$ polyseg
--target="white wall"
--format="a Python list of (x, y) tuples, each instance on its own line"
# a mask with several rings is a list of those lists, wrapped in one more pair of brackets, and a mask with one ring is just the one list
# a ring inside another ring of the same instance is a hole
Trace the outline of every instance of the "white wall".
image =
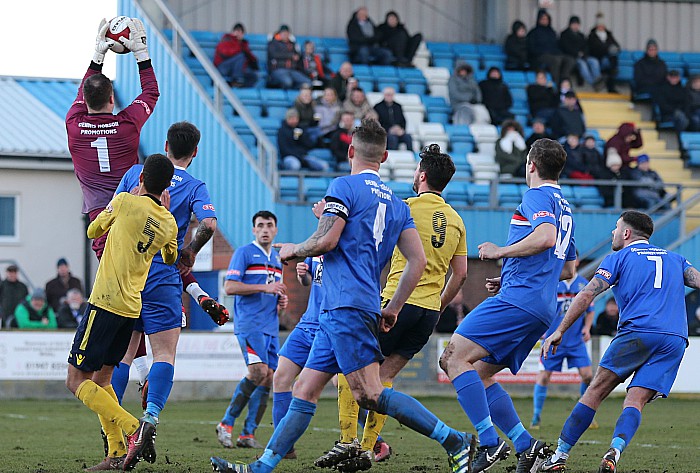
[[(77, 179), (72, 171), (24, 170), (0, 169), (0, 192), (4, 194), (15, 194), (19, 196), (19, 243), (0, 243), (0, 260), (16, 260), (33, 284), (42, 287), (50, 279), (56, 276), (56, 261), (63, 256), (69, 261), (73, 274), (83, 280), (85, 232), (81, 211), (82, 195)], [(97, 267), (95, 258), (93, 268)]]

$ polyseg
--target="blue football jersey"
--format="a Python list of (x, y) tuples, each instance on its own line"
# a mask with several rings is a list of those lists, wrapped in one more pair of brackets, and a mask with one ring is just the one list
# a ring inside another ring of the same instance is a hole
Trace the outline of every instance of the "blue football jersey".
[(546, 223), (554, 225), (557, 231), (556, 245), (552, 248), (530, 257), (504, 258), (501, 276), (501, 289), (497, 297), (528, 312), (550, 326), (557, 313), (557, 287), (565, 261), (576, 260), (574, 236), (575, 227), (570, 206), (561, 194), (560, 186), (551, 184), (544, 184), (539, 187), (530, 189), (524, 194), (522, 202), (517, 208), (511, 220), (506, 246), (519, 242), (533, 232), (536, 227)]
[[(569, 281), (560, 281), (558, 285), (557, 294), (557, 315), (552, 324), (546, 333), (545, 338), (552, 334), (560, 324), (573, 300), (577, 294), (585, 288), (588, 282), (583, 276), (578, 275), (569, 285)], [(591, 304), (585, 314), (577, 319), (577, 320), (563, 335), (560, 348), (572, 348), (584, 343), (583, 338), (581, 333), (585, 323), (585, 315), (594, 311), (594, 306)]]
[[(216, 218), (216, 213), (205, 184), (188, 173), (185, 168), (176, 166), (169, 190), (170, 196), (170, 211), (173, 215), (178, 225), (177, 239), (178, 243), (178, 249), (182, 249), (186, 232), (189, 227), (192, 212), (199, 222), (207, 218)], [(175, 265), (165, 265), (159, 252), (153, 259), (146, 285), (166, 282), (175, 284), (179, 277), (179, 273)], [(140, 164), (131, 167), (122, 178), (115, 193), (128, 192), (139, 185), (139, 177), (144, 166)]]
[[(278, 252), (272, 247), (268, 255), (256, 242), (237, 248), (230, 263), (225, 280), (238, 281), (247, 284), (271, 284), (282, 280), (282, 264)], [(279, 331), (279, 324), (277, 306), (279, 297), (275, 294), (257, 293), (243, 296), (236, 295), (234, 301), (234, 329), (236, 334), (256, 332), (261, 332), (267, 335), (277, 336)]]
[(380, 313), (380, 273), (389, 260), (400, 235), (404, 230), (415, 227), (408, 205), (393, 194), (392, 190), (382, 182), (377, 172), (368, 170), (357, 174), (336, 178), (326, 191), (324, 215), (336, 215), (346, 220), (346, 224), (335, 249), (324, 255), (324, 278), (325, 295), (322, 305), (322, 311), (346, 307)]
[(324, 265), (323, 260), (323, 255), (318, 257), (306, 258), (305, 262), (309, 267), (310, 274), (312, 278), (312, 282), (306, 311), (305, 311), (296, 327), (300, 328), (308, 328), (317, 329), (319, 325), (319, 315), (324, 293), (322, 282), (323, 270)]
[(685, 270), (692, 266), (685, 258), (680, 255), (652, 245), (645, 241), (637, 241), (618, 251), (606, 256), (594, 276), (610, 284), (620, 311), (620, 319), (618, 323), (618, 334), (630, 331), (659, 333), (677, 335), (687, 338), (688, 334), (685, 300), (684, 275)]

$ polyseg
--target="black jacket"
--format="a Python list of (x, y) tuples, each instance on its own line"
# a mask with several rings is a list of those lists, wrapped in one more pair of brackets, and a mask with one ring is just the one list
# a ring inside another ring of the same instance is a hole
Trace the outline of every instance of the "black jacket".
[[(533, 67), (537, 65), (537, 59), (544, 54), (563, 54), (559, 47), (557, 34), (551, 26), (551, 15), (550, 18), (550, 25), (546, 27), (537, 25), (526, 35), (527, 42), (527, 46), (530, 63)], [(550, 15), (545, 11), (541, 9), (538, 13), (538, 19), (543, 15)]]
[(392, 126), (397, 125), (405, 129), (406, 127), (406, 122), (401, 105), (395, 102), (390, 106), (383, 100), (375, 105), (374, 109), (378, 115), (379, 122), (384, 129), (388, 131)]
[(614, 46), (620, 48), (619, 44), (614, 37), (611, 31), (607, 30), (606, 29), (607, 35), (606, 41), (602, 42), (596, 33), (596, 29), (594, 27), (588, 37), (588, 46), (589, 54), (593, 57), (600, 59), (609, 55), (611, 46)]
[(69, 289), (79, 289), (83, 294), (82, 284), (79, 279), (70, 275), (66, 285), (58, 276), (46, 283), (45, 291), (48, 304), (56, 311), (58, 310), (61, 305), (61, 300), (66, 294)]
[(585, 36), (580, 32), (575, 32), (570, 28), (568, 28), (562, 32), (559, 41), (559, 46), (563, 53), (569, 56), (576, 58), (588, 56), (589, 53), (588, 48), (588, 43)]
[(659, 88), (657, 92), (653, 97), (654, 101), (659, 107), (661, 114), (666, 117), (673, 114), (677, 109), (687, 114), (690, 108), (691, 99), (687, 89), (680, 83), (673, 85), (666, 80)]
[(642, 89), (657, 88), (665, 82), (667, 74), (667, 67), (665, 62), (657, 56), (656, 58), (652, 58), (646, 55), (634, 64), (634, 80), (637, 90)]
[(367, 21), (372, 25), (374, 31), (374, 35), (370, 37), (364, 35), (364, 34), (357, 19), (356, 13), (354, 13), (347, 26), (346, 31), (351, 55), (355, 53), (361, 46), (376, 46), (379, 42), (380, 38), (376, 26), (369, 17)]
[(506, 61), (505, 68), (509, 70), (522, 70), (527, 69), (529, 65), (528, 60), (527, 42), (526, 37), (518, 37), (516, 31), (522, 27), (525, 27), (524, 23), (517, 21), (512, 24), (511, 33), (505, 40), (504, 48), (506, 55)]
[(294, 129), (283, 120), (282, 125), (278, 131), (278, 146), (281, 159), (287, 156), (294, 156), (303, 161), (308, 151), (312, 149), (314, 145), (308, 133), (302, 133), (296, 140), (294, 137)]
[(78, 322), (76, 318), (78, 315), (83, 313), (88, 303), (83, 303), (77, 311), (73, 311), (67, 303), (63, 303), (56, 313), (56, 319), (58, 328), (77, 328)]
[(29, 293), (26, 285), (20, 281), (12, 282), (5, 280), (0, 283), (0, 315), (3, 321), (9, 316), (13, 314), (17, 305), (23, 301)]
[(599, 151), (595, 148), (588, 148), (584, 146), (581, 146), (582, 159), (587, 172), (593, 175), (594, 178), (599, 179), (605, 167), (605, 162), (604, 164), (603, 158)]
[(557, 110), (552, 120), (552, 132), (557, 137), (562, 137), (571, 134), (582, 136), (585, 132), (586, 128), (581, 110), (575, 108), (571, 110), (562, 105)]
[(492, 122), (496, 124), (503, 120), (506, 116), (510, 115), (508, 111), (514, 103), (511, 96), (508, 85), (504, 83), (502, 79), (486, 79), (478, 83), (482, 93), (482, 103), (488, 110), (491, 116)]
[(526, 89), (529, 107), (532, 115), (535, 116), (539, 110), (549, 108), (556, 108), (559, 104), (559, 97), (556, 91), (553, 87), (543, 86), (536, 84), (531, 84)]

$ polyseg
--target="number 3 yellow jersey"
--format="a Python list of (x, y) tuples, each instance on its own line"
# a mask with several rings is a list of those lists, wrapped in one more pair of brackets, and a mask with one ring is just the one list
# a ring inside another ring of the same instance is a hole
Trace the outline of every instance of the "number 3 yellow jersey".
[(141, 294), (154, 256), (159, 250), (166, 264), (174, 264), (177, 257), (177, 225), (173, 215), (152, 196), (135, 196), (128, 193), (119, 193), (88, 227), (87, 234), (89, 238), (97, 238), (109, 231), (104, 252), (102, 256), (89, 302), (98, 307), (124, 317), (138, 318), (141, 311)]
[[(444, 285), (450, 262), (454, 256), (467, 256), (466, 233), (464, 223), (459, 215), (440, 195), (430, 192), (426, 192), (406, 200), (422, 241), (427, 260), (427, 265), (417, 286), (406, 302), (422, 308), (439, 311), (441, 306), (440, 297)], [(395, 292), (400, 278), (407, 262), (397, 247), (393, 252), (390, 269), (386, 285), (382, 294), (383, 299), (391, 299)]]

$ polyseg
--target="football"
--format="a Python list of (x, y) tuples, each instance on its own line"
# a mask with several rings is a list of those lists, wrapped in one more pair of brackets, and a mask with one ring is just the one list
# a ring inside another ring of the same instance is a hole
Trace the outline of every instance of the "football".
[(116, 44), (112, 49), (115, 53), (121, 54), (125, 54), (131, 51), (123, 45), (118, 39), (122, 37), (127, 39), (129, 38), (130, 30), (128, 24), (131, 19), (126, 16), (118, 16), (109, 20), (107, 31), (105, 35), (108, 38), (114, 40)]

